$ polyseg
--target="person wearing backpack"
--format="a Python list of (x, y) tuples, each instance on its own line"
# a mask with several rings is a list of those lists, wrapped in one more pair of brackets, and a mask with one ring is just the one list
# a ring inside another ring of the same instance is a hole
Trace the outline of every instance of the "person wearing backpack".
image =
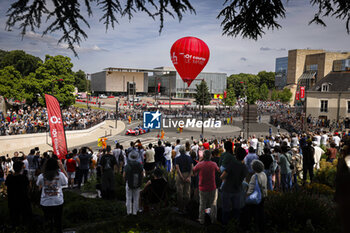
[(115, 158), (111, 153), (111, 147), (108, 145), (106, 148), (106, 153), (103, 154), (100, 161), (101, 171), (101, 190), (102, 198), (106, 199), (110, 199), (114, 198), (115, 188), (114, 173), (114, 169), (117, 165), (117, 162)]
[(143, 173), (143, 168), (140, 162), (138, 162), (139, 155), (137, 151), (133, 150), (129, 152), (128, 158), (128, 162), (126, 166), (124, 171), (123, 176), (126, 182), (126, 201), (127, 215), (137, 215), (137, 214), (139, 210), (139, 204), (140, 188), (142, 183)]

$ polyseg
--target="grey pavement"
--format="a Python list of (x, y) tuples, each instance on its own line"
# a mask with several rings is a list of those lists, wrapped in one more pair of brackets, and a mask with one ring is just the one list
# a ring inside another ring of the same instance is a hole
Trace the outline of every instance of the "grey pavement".
[[(271, 126), (273, 134), (274, 135), (278, 134), (277, 128), (267, 123), (267, 118), (263, 118), (261, 123), (253, 123), (243, 126), (242, 121), (235, 120), (232, 125), (222, 125), (222, 127), (218, 129), (209, 129), (211, 128), (204, 129), (204, 137), (210, 139), (215, 139), (213, 138), (222, 139), (240, 136), (244, 127), (245, 130), (244, 136), (246, 134), (248, 125), (249, 126), (249, 135), (256, 135), (257, 137), (269, 135), (269, 127)], [(158, 135), (160, 135), (160, 130), (151, 130), (151, 132), (142, 135), (134, 136), (125, 135), (126, 130), (128, 129), (137, 127), (138, 125), (142, 125), (142, 121), (136, 121), (129, 125), (125, 121), (125, 130), (118, 134), (112, 135), (108, 137), (107, 144), (112, 146), (113, 149), (116, 141), (122, 145), (126, 148), (129, 147), (131, 141), (135, 141), (139, 138), (144, 146), (150, 143), (154, 144), (158, 142)], [(179, 138), (183, 144), (186, 141), (192, 141), (192, 136), (195, 141), (196, 140), (200, 139), (201, 131), (200, 129), (184, 128), (182, 133), (178, 133), (177, 129), (173, 128), (164, 128), (165, 134), (164, 140), (173, 143)], [(85, 144), (95, 150), (101, 149), (97, 146), (97, 142)], [(280, 133), (287, 133), (287, 131), (281, 129)]]

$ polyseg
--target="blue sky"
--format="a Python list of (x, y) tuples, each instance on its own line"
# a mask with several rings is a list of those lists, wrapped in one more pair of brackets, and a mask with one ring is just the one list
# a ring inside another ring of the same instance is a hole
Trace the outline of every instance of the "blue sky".
[(98, 21), (102, 14), (95, 6), (94, 16), (88, 19), (91, 27), (86, 30), (88, 37), (77, 50), (79, 54), (79, 58), (74, 57), (73, 53), (67, 49), (65, 44), (56, 45), (60, 34), (50, 34), (42, 37), (40, 31), (27, 33), (22, 41), (19, 30), (14, 29), (10, 32), (5, 31), (6, 11), (13, 1), (1, 0), (0, 5), (0, 49), (7, 50), (20, 49), (43, 59), (45, 54), (56, 55), (63, 55), (71, 57), (75, 70), (81, 69), (88, 73), (98, 72), (107, 67), (118, 67), (151, 68), (162, 66), (172, 66), (170, 58), (170, 49), (173, 43), (178, 39), (185, 36), (194, 36), (200, 38), (208, 44), (211, 53), (209, 61), (204, 71), (211, 72), (222, 72), (229, 74), (244, 72), (249, 73), (256, 73), (262, 70), (274, 71), (275, 58), (287, 56), (288, 50), (299, 48), (324, 49), (334, 51), (344, 51), (349, 50), (350, 36), (346, 33), (345, 22), (335, 19), (327, 19), (328, 28), (317, 25), (307, 25), (317, 9), (309, 5), (309, 1), (291, 0), (286, 7), (287, 14), (285, 19), (279, 19), (282, 29), (273, 31), (267, 31), (263, 38), (257, 41), (246, 39), (221, 36), (220, 20), (215, 18), (222, 7), (223, 0), (191, 0), (191, 4), (195, 7), (197, 14), (187, 14), (180, 23), (175, 19), (167, 16), (163, 32), (159, 35), (159, 21), (154, 21), (143, 13), (135, 13), (131, 21), (126, 18), (119, 19), (119, 24), (106, 32), (104, 24)]

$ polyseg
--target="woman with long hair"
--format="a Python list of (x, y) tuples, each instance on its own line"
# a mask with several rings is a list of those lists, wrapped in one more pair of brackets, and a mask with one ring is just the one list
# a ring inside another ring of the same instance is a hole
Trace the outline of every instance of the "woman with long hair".
[(41, 195), (40, 204), (43, 210), (46, 222), (50, 228), (50, 232), (53, 232), (53, 228), (54, 226), (57, 232), (62, 232), (62, 216), (64, 199), (63, 197), (62, 186), (67, 185), (68, 181), (67, 177), (60, 170), (59, 165), (57, 159), (53, 158), (49, 158), (44, 165), (44, 169), (43, 173), (38, 176), (37, 184), (41, 190)]

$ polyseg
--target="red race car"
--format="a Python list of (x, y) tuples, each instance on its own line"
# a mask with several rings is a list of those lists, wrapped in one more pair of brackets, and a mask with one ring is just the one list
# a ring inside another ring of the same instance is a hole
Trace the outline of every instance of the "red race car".
[(141, 135), (147, 132), (146, 130), (140, 127), (139, 129), (138, 127), (136, 128), (127, 130), (126, 133), (126, 135), (133, 135), (138, 136), (136, 135)]

